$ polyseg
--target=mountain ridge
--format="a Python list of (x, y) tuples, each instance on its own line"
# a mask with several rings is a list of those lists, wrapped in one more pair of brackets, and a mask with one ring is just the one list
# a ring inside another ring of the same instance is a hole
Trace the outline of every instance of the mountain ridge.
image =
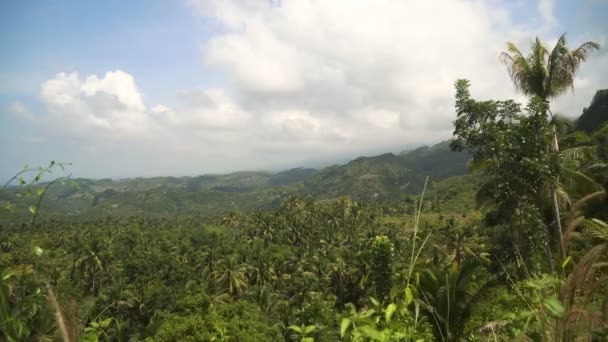
[[(138, 216), (162, 217), (176, 214), (211, 215), (223, 212), (239, 210), (245, 211), (277, 207), (288, 196), (310, 196), (320, 199), (329, 199), (347, 195), (354, 199), (391, 200), (420, 192), (427, 175), (437, 180), (466, 174), (467, 154), (462, 152), (450, 152), (447, 140), (436, 145), (422, 147), (406, 153), (386, 153), (369, 157), (359, 157), (341, 165), (334, 165), (319, 169), (298, 167), (277, 172), (261, 171), (241, 171), (225, 174), (208, 174), (190, 177), (140, 177), (115, 180), (80, 178), (72, 179), (70, 183), (58, 184), (49, 189), (42, 211), (47, 214), (56, 213), (61, 216), (88, 218), (108, 216)], [(23, 189), (15, 188), (12, 195), (4, 199), (17, 203), (18, 210), (11, 215), (3, 214), (0, 219), (14, 219), (25, 212), (29, 202), (19, 195)]]

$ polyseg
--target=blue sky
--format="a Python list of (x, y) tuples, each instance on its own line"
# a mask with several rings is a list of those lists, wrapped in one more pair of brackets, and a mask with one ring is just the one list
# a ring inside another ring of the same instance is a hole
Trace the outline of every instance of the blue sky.
[(213, 22), (194, 14), (192, 8), (178, 2), (168, 1), (109, 1), (25, 1), (3, 2), (0, 6), (0, 17), (2, 21), (1, 42), (11, 49), (3, 49), (0, 53), (0, 72), (3, 76), (1, 89), (3, 96), (33, 96), (43, 81), (52, 77), (58, 72), (76, 70), (84, 74), (102, 74), (109, 70), (121, 69), (136, 74), (150, 96), (159, 97), (167, 96), (167, 89), (208, 85), (214, 76), (201, 74), (200, 46), (214, 31)]
[[(451, 83), (460, 76), (471, 79), (476, 97), (522, 97), (515, 93), (496, 56), (508, 39), (525, 47), (536, 34), (549, 42), (565, 31), (573, 45), (591, 39), (605, 45), (608, 28), (608, 2), (599, 0), (577, 1), (462, 1), (426, 2), (285, 0), (281, 1), (110, 1), (7, 1), (0, 3), (0, 157), (0, 178), (6, 178), (25, 163), (36, 165), (55, 159), (73, 162), (73, 176), (106, 177), (184, 175), (252, 169), (277, 169), (322, 163), (436, 142), (450, 137), (453, 116)], [(598, 88), (607, 88), (608, 56), (603, 48), (583, 69), (575, 84), (577, 91), (555, 101), (555, 108), (574, 118)], [(442, 57), (448, 52), (454, 56), (450, 61)]]

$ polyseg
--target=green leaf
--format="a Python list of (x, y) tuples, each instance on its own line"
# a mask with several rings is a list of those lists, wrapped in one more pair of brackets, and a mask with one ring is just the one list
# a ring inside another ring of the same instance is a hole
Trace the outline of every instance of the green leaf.
[(566, 267), (568, 265), (572, 258), (571, 256), (568, 256), (563, 262), (561, 266), (562, 266), (562, 269)]
[(307, 335), (317, 329), (318, 328), (314, 325), (309, 325), (304, 328), (304, 334)]
[(413, 298), (413, 294), (411, 288), (408, 286), (405, 290), (405, 297), (406, 305), (408, 305), (412, 302)]
[(81, 341), (86, 342), (98, 342), (98, 336), (94, 328), (85, 328), (84, 333), (81, 337)]
[(111, 323), (113, 319), (114, 318), (109, 318), (104, 320), (100, 323), (100, 325), (103, 329), (104, 328), (108, 327)]
[(34, 205), (30, 205), (28, 209), (32, 214), (36, 214), (37, 210), (37, 207)]
[(373, 305), (377, 307), (381, 305), (380, 304), (379, 301), (372, 297), (370, 297), (370, 301), (374, 304)]
[(26, 183), (25, 179), (24, 179), (20, 177), (18, 180), (20, 184), (21, 185), (25, 185)]
[(288, 329), (289, 329), (300, 334), (303, 334), (303, 331), (301, 327), (293, 325), (289, 326)]
[(15, 276), (15, 272), (11, 271), (9, 272), (3, 273), (2, 276), (2, 281), (6, 281), (14, 276)]
[(345, 334), (351, 323), (351, 321), (349, 318), (346, 318), (342, 319), (340, 327), (340, 336), (342, 339), (345, 335)]
[(45, 193), (45, 189), (43, 188), (38, 188), (37, 191), (36, 190), (38, 196), (40, 196), (44, 194)]
[(548, 310), (551, 315), (557, 318), (558, 318), (562, 317), (565, 311), (565, 310), (560, 301), (555, 297), (550, 297), (545, 299), (544, 299), (543, 303), (544, 307)]
[(393, 303), (392, 303), (388, 305), (385, 312), (385, 318), (387, 322), (391, 322), (390, 321), (392, 317), (397, 308), (397, 305)]
[(34, 249), (34, 253), (39, 257), (43, 254), (43, 250), (38, 246), (35, 246)]
[(370, 326), (363, 326), (362, 328), (361, 326), (361, 331), (368, 337), (372, 339), (372, 340), (381, 341), (383, 340), (383, 335), (381, 332), (374, 328)]

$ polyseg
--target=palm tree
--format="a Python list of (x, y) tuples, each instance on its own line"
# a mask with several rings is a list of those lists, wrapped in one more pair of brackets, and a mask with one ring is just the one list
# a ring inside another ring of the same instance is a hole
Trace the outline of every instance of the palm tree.
[(420, 277), (420, 292), (423, 305), (422, 309), (426, 312), (434, 326), (436, 336), (443, 341), (460, 341), (465, 332), (463, 324), (471, 313), (471, 309), (476, 297), (482, 293), (485, 288), (485, 282), (479, 287), (475, 287), (474, 275), (481, 264), (478, 260), (472, 258), (464, 260), (460, 263), (453, 262), (446, 265), (444, 260), (434, 259), (431, 264), (422, 269)]
[(230, 295), (240, 295), (248, 288), (248, 279), (246, 275), (248, 267), (249, 266), (243, 263), (238, 263), (237, 259), (233, 256), (228, 258), (226, 261), (221, 263), (220, 268), (215, 273), (215, 280), (216, 282), (224, 292)]
[[(599, 44), (589, 41), (572, 50), (567, 47), (566, 34), (562, 34), (553, 49), (549, 51), (537, 36), (531, 47), (531, 52), (526, 56), (511, 42), (507, 42), (507, 51), (500, 53), (500, 60), (506, 65), (511, 78), (517, 90), (526, 95), (539, 97), (547, 103), (547, 109), (553, 118), (553, 114), (549, 111), (548, 100), (562, 94), (569, 89), (573, 89), (574, 76), (591, 52), (599, 49)], [(565, 259), (565, 252), (559, 206), (557, 198), (557, 183), (551, 190), (551, 198), (555, 227), (559, 237), (561, 255)], [(555, 126), (553, 122), (553, 149), (555, 153), (559, 153), (559, 148)]]
[(351, 280), (351, 271), (349, 266), (342, 258), (338, 258), (335, 262), (329, 264), (329, 271), (327, 274), (332, 287), (337, 298), (337, 306), (341, 308), (345, 303), (345, 299), (347, 295), (347, 288)]
[(89, 250), (84, 255), (73, 262), (72, 267), (72, 277), (81, 280), (87, 279), (86, 280), (87, 291), (91, 290), (91, 293), (96, 294), (99, 286), (96, 287), (99, 274), (105, 271), (104, 265), (98, 253), (93, 250)]

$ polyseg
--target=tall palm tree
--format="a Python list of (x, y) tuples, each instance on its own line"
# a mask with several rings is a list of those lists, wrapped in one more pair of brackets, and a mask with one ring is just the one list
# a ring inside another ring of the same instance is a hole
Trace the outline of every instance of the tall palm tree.
[(215, 281), (224, 292), (232, 296), (242, 294), (247, 289), (248, 285), (247, 270), (249, 266), (243, 263), (238, 263), (237, 258), (232, 256), (220, 263), (220, 267), (215, 273)]
[[(507, 51), (500, 53), (500, 60), (505, 64), (517, 90), (526, 95), (539, 97), (547, 103), (549, 99), (556, 97), (573, 88), (574, 76), (591, 52), (599, 49), (599, 44), (589, 41), (572, 50), (567, 47), (566, 34), (562, 34), (550, 52), (538, 37), (532, 43), (530, 52), (526, 57), (515, 44), (507, 42)], [(563, 258), (565, 258), (565, 252), (559, 206), (557, 198), (557, 183), (551, 190), (551, 197), (555, 228), (558, 234), (560, 242), (560, 250)], [(555, 153), (560, 152), (554, 123), (552, 124), (554, 133), (553, 142), (553, 149)], [(547, 110), (552, 114), (547, 105)]]

